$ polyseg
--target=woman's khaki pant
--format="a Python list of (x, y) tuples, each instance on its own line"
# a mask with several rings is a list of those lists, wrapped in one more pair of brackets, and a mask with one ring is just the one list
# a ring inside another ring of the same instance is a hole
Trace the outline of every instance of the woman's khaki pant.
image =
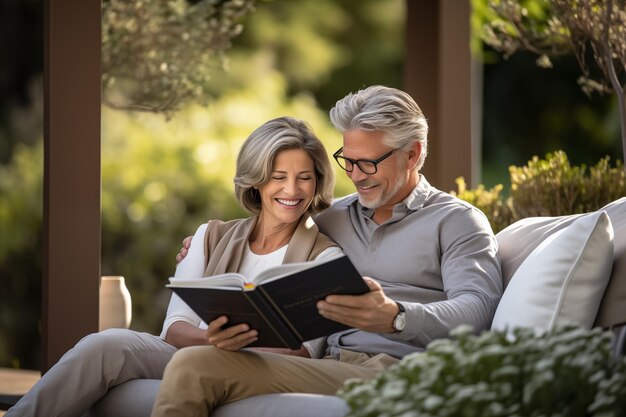
[(112, 388), (129, 380), (141, 378), (152, 379), (160, 379), (166, 365), (177, 349), (156, 336), (124, 329), (109, 329), (85, 337), (63, 356), (24, 396), (16, 405), (10, 408), (4, 417), (76, 417), (81, 415)]

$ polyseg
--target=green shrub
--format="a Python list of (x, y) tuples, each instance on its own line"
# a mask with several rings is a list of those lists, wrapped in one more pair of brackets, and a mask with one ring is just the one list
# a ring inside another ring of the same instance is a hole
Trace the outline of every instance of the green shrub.
[(571, 327), (536, 336), (530, 329), (519, 329), (514, 331), (515, 338), (507, 338), (506, 333), (491, 331), (475, 336), (468, 326), (462, 326), (453, 331), (453, 339), (443, 339), (432, 342), (423, 353), (412, 353), (371, 380), (348, 380), (339, 393), (350, 407), (349, 417), (469, 417), (522, 416), (531, 417), (626, 416), (626, 358), (614, 356), (611, 347), (611, 333), (596, 329), (589, 331)]
[(615, 166), (611, 166), (609, 157), (604, 158), (588, 169), (586, 165), (572, 166), (563, 150), (546, 154), (545, 160), (534, 156), (525, 167), (510, 166), (509, 170), (511, 181), (511, 187), (506, 197), (502, 192), (504, 186), (498, 185), (490, 189), (480, 185), (475, 189), (468, 190), (463, 178), (456, 179), (458, 190), (451, 193), (483, 210), (489, 219), (494, 232), (498, 232), (510, 224), (520, 219), (533, 216), (558, 216), (595, 211), (612, 201), (626, 195), (626, 176), (623, 163), (617, 160)]
[(531, 216), (556, 216), (594, 211), (626, 194), (626, 177), (622, 162), (617, 161), (615, 167), (611, 167), (608, 157), (602, 159), (588, 170), (585, 165), (571, 167), (564, 151), (559, 151), (547, 155), (544, 161), (535, 156), (526, 166), (521, 168), (513, 166), (509, 168), (511, 179), (511, 206), (515, 220)]

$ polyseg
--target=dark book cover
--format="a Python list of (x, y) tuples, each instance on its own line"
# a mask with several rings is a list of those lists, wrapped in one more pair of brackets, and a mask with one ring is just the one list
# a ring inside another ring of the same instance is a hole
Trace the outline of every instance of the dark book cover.
[[(369, 288), (346, 255), (324, 262), (311, 264), (305, 269), (292, 272), (253, 287), (244, 289), (236, 287), (181, 287), (174, 285), (169, 285), (207, 324), (220, 316), (225, 315), (229, 317), (228, 327), (242, 322), (249, 324), (251, 328), (258, 330), (259, 340), (248, 346), (267, 347), (287, 347), (298, 350), (302, 342), (331, 334), (349, 328), (342, 324), (322, 317), (318, 312), (316, 303), (330, 294), (346, 294), (357, 295), (367, 293)], [(206, 279), (206, 284), (211, 285), (211, 279)]]
[(240, 289), (210, 288), (196, 288), (170, 287), (178, 295), (202, 318), (205, 323), (209, 323), (219, 317), (224, 315), (228, 316), (229, 321), (224, 327), (229, 327), (236, 324), (247, 323), (253, 329), (258, 330), (258, 340), (248, 346), (253, 347), (289, 347), (293, 349), (299, 348), (301, 343), (295, 342), (295, 348), (293, 338), (289, 339), (289, 335), (285, 338), (280, 336), (277, 329), (269, 323), (255, 306), (250, 302), (250, 296)]
[(331, 294), (338, 294), (359, 295), (369, 292), (369, 288), (346, 255), (328, 262), (319, 264), (313, 268), (298, 272), (292, 275), (260, 285), (257, 289), (262, 291), (272, 304), (292, 327), (300, 339), (304, 341), (331, 334), (340, 331), (348, 329), (345, 325), (325, 318), (318, 313), (316, 303)]

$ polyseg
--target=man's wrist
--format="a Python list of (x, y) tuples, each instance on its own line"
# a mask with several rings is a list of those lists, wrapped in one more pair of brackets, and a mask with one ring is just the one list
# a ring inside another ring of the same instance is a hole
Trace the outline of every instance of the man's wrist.
[(393, 328), (396, 333), (401, 332), (406, 328), (406, 311), (403, 305), (400, 303), (396, 301), (396, 305), (398, 309), (398, 312), (394, 318), (392, 325)]

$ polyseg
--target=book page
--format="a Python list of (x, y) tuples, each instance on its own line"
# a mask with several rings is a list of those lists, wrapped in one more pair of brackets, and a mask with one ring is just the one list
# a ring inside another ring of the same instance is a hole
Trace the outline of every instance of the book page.
[(277, 265), (260, 272), (257, 276), (251, 279), (250, 283), (257, 286), (263, 283), (271, 282), (271, 281), (306, 270), (316, 265), (318, 265), (332, 261), (345, 255), (341, 254), (334, 257), (325, 259), (324, 261), (312, 261)]
[(175, 278), (173, 277), (169, 278), (169, 285), (166, 287), (177, 287), (200, 288), (214, 288), (235, 289), (240, 290), (245, 287), (245, 279), (242, 275), (234, 273), (228, 273), (210, 277), (190, 278)]

